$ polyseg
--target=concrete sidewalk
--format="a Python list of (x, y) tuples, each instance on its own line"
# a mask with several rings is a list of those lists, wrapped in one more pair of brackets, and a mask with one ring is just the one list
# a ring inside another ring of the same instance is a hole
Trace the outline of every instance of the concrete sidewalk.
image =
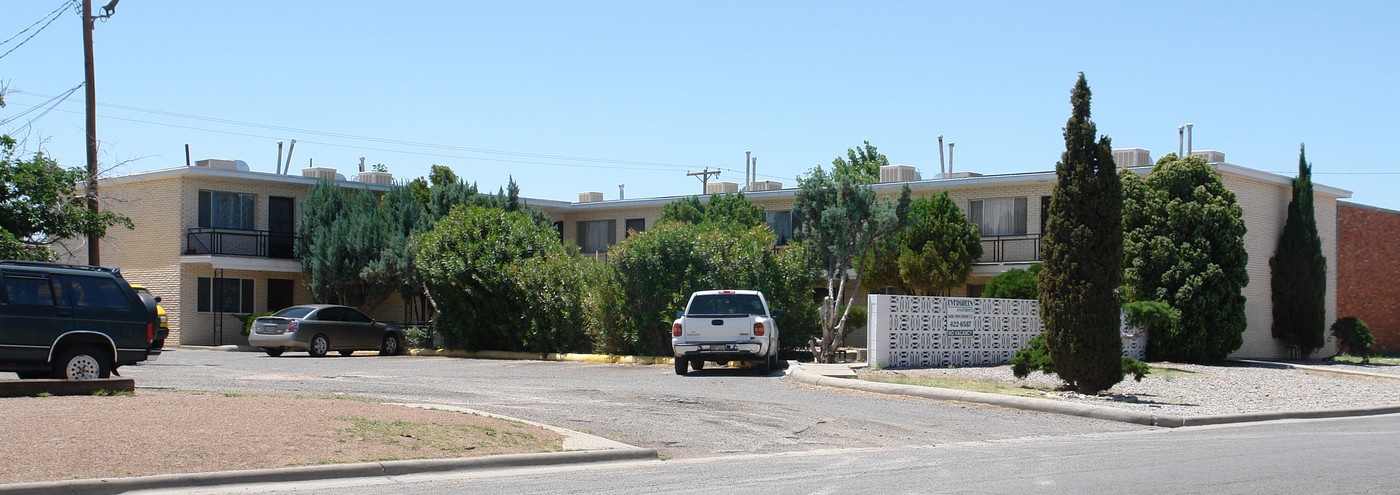
[(911, 396), (931, 399), (984, 404), (1014, 409), (1083, 417), (1162, 427), (1179, 427), (1289, 419), (1342, 417), (1400, 413), (1400, 405), (1359, 408), (1299, 411), (1278, 411), (1191, 417), (1151, 414), (1123, 409), (1036, 398), (912, 385), (905, 385), (856, 379), (847, 365), (851, 378), (837, 378), (845, 374), (834, 368), (842, 365), (822, 365), (815, 367), (803, 364), (790, 370), (787, 376), (796, 381), (816, 386), (847, 389), (886, 394)]

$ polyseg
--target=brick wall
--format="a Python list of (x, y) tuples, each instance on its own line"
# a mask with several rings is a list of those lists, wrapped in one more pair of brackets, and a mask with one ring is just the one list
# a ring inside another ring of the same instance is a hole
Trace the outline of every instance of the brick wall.
[(1400, 281), (1400, 244), (1395, 243), (1400, 237), (1400, 212), (1349, 203), (1341, 203), (1339, 209), (1339, 247), (1335, 264), (1338, 281), (1338, 315), (1358, 317), (1369, 326), (1376, 339), (1374, 350), (1381, 352), (1400, 352)]

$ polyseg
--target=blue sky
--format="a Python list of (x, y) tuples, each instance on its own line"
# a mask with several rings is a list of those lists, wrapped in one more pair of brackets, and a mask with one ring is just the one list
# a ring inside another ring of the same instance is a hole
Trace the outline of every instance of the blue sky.
[[(896, 163), (916, 165), (927, 178), (939, 172), (937, 134), (955, 143), (955, 169), (993, 174), (1051, 170), (1063, 149), (1062, 127), (1070, 112), (1068, 93), (1081, 70), (1094, 90), (1093, 117), (1115, 146), (1150, 148), (1153, 159), (1177, 149), (1177, 125), (1194, 122), (1194, 149), (1223, 150), (1229, 163), (1293, 176), (1300, 144), (1306, 142), (1315, 182), (1353, 191), (1353, 201), (1400, 210), (1400, 171), (1389, 149), (1400, 135), (1400, 64), (1396, 64), (1400, 2), (828, 2), (814, 1), (386, 2), (180, 1), (126, 0), (95, 31), (100, 162), (115, 175), (184, 165), (186, 143), (194, 158), (245, 159), (255, 171), (275, 171), (278, 141), (296, 140), (294, 171), (313, 163), (354, 175), (361, 155), (403, 178), (422, 176), (436, 162), (493, 192), (514, 175), (525, 196), (573, 201), (579, 191), (594, 190), (616, 199), (618, 183), (626, 183), (628, 198), (696, 193), (701, 184), (685, 172), (722, 168), (720, 179), (741, 182), (745, 149), (756, 155), (761, 178), (795, 185), (794, 178), (867, 139)], [(9, 87), (0, 130), (25, 139), (29, 150), (42, 149), (70, 167), (84, 164), (82, 89), (24, 129), (41, 110), (14, 117), (74, 87), (84, 79), (79, 15), (67, 8), (52, 24), (0, 61), (0, 80)], [(0, 39), (20, 32), (62, 4), (60, 0), (5, 0)], [(0, 46), (2, 54), (34, 30)]]

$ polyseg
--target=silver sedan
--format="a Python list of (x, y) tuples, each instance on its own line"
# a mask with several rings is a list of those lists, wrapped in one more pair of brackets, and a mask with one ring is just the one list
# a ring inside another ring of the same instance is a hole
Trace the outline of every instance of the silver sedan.
[(306, 351), (313, 357), (323, 357), (331, 350), (347, 356), (358, 350), (379, 350), (381, 355), (397, 355), (403, 348), (404, 334), (400, 329), (387, 323), (376, 321), (351, 306), (314, 304), (293, 306), (281, 310), (270, 316), (259, 317), (253, 322), (249, 337), (249, 345), (261, 348), (270, 356), (279, 356), (287, 350)]

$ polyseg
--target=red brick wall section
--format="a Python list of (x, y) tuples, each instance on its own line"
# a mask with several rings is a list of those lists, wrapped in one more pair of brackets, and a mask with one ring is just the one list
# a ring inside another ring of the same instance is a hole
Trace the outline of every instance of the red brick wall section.
[(1368, 325), (1376, 339), (1373, 351), (1389, 353), (1400, 352), (1400, 212), (1343, 202), (1339, 203), (1338, 254), (1335, 264), (1338, 276), (1338, 315), (1358, 317)]

